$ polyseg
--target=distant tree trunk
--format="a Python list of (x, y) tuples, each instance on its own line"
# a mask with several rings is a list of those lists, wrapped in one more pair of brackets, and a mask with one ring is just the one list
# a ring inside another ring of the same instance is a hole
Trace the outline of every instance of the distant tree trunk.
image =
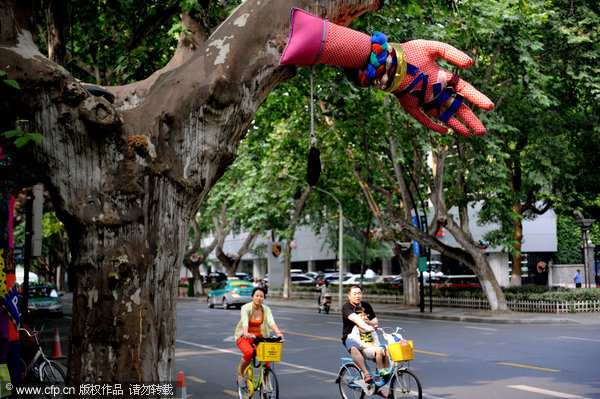
[[(513, 286), (522, 286), (522, 257), (521, 252), (523, 236), (523, 228), (522, 223), (520, 218), (516, 218), (513, 222), (513, 232), (514, 250), (511, 255), (512, 265), (512, 269), (510, 285)], [(518, 205), (513, 208), (513, 212), (517, 215), (522, 215), (521, 205)]]
[[(205, 248), (199, 254), (198, 251), (200, 250), (202, 237), (202, 233), (195, 220), (192, 224), (192, 228), (194, 231), (194, 243), (184, 257), (183, 265), (191, 272), (194, 279), (194, 295), (204, 295), (204, 289), (202, 279), (200, 272), (200, 267), (206, 260), (216, 245), (217, 240), (215, 239)], [(196, 259), (191, 259), (193, 255)]]
[(283, 250), (284, 256), (284, 276), (283, 297), (287, 299), (291, 299), (292, 286), (291, 283), (291, 242), (295, 233), (297, 226), (300, 221), (300, 217), (305, 207), (308, 196), (313, 189), (308, 185), (303, 192), (297, 203), (285, 234), (285, 246)]
[(262, 230), (258, 230), (249, 233), (238, 251), (232, 254), (225, 254), (223, 251), (224, 240), (219, 240), (215, 249), (217, 257), (226, 270), (226, 272), (229, 277), (233, 277), (236, 273), (243, 256), (252, 250), (255, 242), (258, 237), (262, 232)]

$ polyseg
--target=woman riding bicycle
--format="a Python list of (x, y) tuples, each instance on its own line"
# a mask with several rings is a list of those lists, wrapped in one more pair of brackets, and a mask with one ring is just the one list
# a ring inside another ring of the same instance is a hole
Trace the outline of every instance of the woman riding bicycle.
[(244, 384), (243, 372), (251, 362), (253, 357), (253, 349), (252, 345), (254, 337), (259, 337), (268, 336), (270, 327), (274, 331), (277, 336), (283, 339), (283, 335), (275, 323), (272, 313), (269, 307), (263, 304), (265, 297), (265, 292), (260, 286), (253, 289), (252, 298), (252, 302), (243, 305), (241, 309), (241, 319), (236, 327), (234, 337), (238, 346), (242, 352), (243, 356), (238, 367), (238, 384)]

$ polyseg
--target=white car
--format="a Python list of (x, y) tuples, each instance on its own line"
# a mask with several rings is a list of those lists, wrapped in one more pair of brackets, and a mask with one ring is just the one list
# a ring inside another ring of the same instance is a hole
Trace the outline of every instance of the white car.
[[(360, 285), (361, 275), (359, 274), (353, 274), (349, 276), (348, 276), (343, 280), (342, 284), (345, 285)], [(378, 276), (372, 277), (364, 277), (363, 275), (362, 285), (369, 284), (373, 284), (378, 282), (379, 278)]]
[(317, 282), (313, 278), (308, 276), (308, 275), (301, 273), (292, 273), (291, 276), (292, 284), (307, 285), (316, 285)]

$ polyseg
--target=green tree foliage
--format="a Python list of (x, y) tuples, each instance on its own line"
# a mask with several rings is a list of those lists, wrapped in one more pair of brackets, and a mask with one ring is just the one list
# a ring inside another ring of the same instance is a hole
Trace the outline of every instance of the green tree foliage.
[(573, 222), (571, 218), (560, 216), (557, 217), (557, 238), (558, 246), (556, 256), (556, 263), (561, 264), (576, 264), (582, 262), (582, 252), (580, 248), (582, 244), (581, 230)]
[[(153, 0), (137, 2), (127, 0), (101, 1), (88, 1), (67, 1), (60, 9), (66, 21), (64, 34), (64, 41), (68, 57), (67, 68), (82, 81), (104, 85), (120, 85), (144, 79), (160, 68), (164, 67), (174, 54), (180, 35), (188, 31), (182, 23), (182, 12), (186, 12), (202, 24), (207, 37), (229, 14), (241, 2), (237, 0), (229, 1), (207, 2), (195, 0)], [(45, 9), (47, 3), (39, 1), (39, 21), (46, 21)], [(46, 32), (40, 32), (41, 43), (42, 47), (48, 48)]]

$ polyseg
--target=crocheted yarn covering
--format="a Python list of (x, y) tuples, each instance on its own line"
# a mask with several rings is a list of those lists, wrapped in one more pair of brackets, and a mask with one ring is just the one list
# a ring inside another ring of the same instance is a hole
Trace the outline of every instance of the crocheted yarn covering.
[(369, 35), (344, 27), (331, 23), (327, 22), (327, 38), (321, 56), (318, 58), (317, 63), (322, 63), (357, 69), (364, 67), (368, 60), (371, 50), (371, 43)]
[[(441, 83), (444, 89), (452, 79), (453, 74), (441, 68), (434, 61), (438, 58), (443, 58), (461, 68), (467, 68), (471, 66), (472, 61), (465, 53), (447, 44), (435, 41), (415, 40), (402, 44), (408, 62), (418, 68), (416, 76), (408, 73), (400, 86), (394, 93), (398, 98), (403, 108), (429, 129), (441, 133), (447, 133), (446, 126), (436, 123), (419, 108), (419, 99), (426, 103), (434, 98), (432, 83)], [(456, 118), (460, 119), (477, 134), (481, 135), (485, 133), (485, 127), (465, 104), (461, 104), (454, 116), (445, 123), (458, 133), (466, 137), (470, 135), (469, 129), (464, 126)], [(486, 110), (493, 110), (493, 103), (485, 96), (464, 80), (453, 78), (456, 83), (454, 89), (475, 105)], [(401, 93), (422, 73), (428, 79), (423, 79), (407, 94)], [(432, 116), (440, 120), (439, 109), (435, 107), (426, 112)], [(452, 98), (446, 103), (444, 108), (450, 106)]]

